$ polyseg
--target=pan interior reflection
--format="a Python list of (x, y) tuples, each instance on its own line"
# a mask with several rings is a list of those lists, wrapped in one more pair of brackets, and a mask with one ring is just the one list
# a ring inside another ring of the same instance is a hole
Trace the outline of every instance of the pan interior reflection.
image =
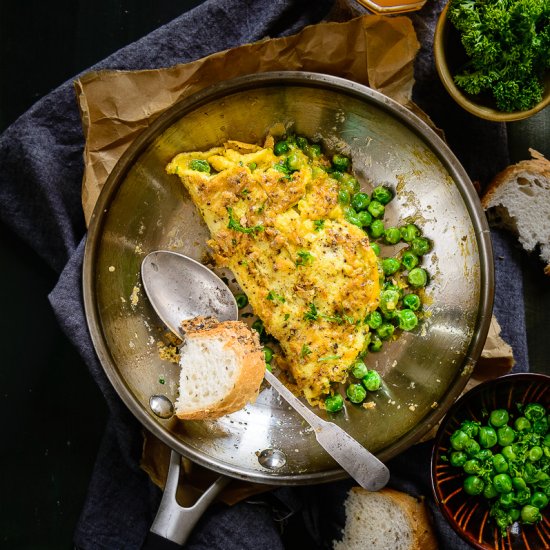
[(278, 469), (282, 467), (286, 464), (286, 458), (285, 454), (281, 451), (276, 449), (265, 449), (259, 453), (258, 460), (261, 465), (266, 468), (271, 469)]

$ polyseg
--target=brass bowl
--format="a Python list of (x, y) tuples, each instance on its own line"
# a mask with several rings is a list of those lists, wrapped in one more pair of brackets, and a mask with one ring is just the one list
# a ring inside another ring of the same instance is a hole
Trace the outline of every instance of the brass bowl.
[(465, 62), (467, 58), (461, 43), (459, 34), (447, 17), (448, 4), (446, 5), (439, 17), (434, 36), (434, 55), (436, 68), (443, 85), (454, 100), (464, 109), (474, 115), (486, 120), (498, 122), (510, 122), (525, 119), (537, 113), (550, 104), (550, 71), (546, 73), (544, 94), (541, 101), (531, 109), (523, 111), (505, 112), (497, 110), (491, 98), (480, 95), (470, 95), (458, 88), (454, 82), (453, 76)]
[(543, 519), (538, 525), (522, 525), (515, 523), (509, 529), (509, 537), (503, 537), (489, 516), (489, 507), (485, 498), (467, 495), (462, 488), (464, 476), (460, 469), (452, 466), (441, 458), (449, 453), (449, 438), (464, 420), (469, 419), (483, 421), (483, 412), (501, 408), (514, 411), (516, 403), (539, 403), (548, 409), (550, 405), (550, 376), (533, 373), (508, 375), (480, 384), (461, 397), (449, 410), (442, 422), (435, 439), (431, 465), (432, 487), (435, 501), (452, 528), (465, 540), (479, 550), (507, 549), (514, 550), (526, 550), (538, 548), (548, 548), (550, 544), (550, 504), (542, 511)]

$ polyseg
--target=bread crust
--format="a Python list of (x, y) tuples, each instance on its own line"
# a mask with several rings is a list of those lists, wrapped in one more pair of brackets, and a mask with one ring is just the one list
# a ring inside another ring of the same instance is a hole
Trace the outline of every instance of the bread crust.
[(528, 160), (524, 160), (509, 166), (495, 176), (488, 186), (486, 191), (480, 202), (485, 210), (489, 208), (496, 194), (501, 186), (519, 177), (526, 172), (550, 179), (550, 160), (546, 159), (541, 153), (533, 149), (529, 149), (532, 158)]
[[(408, 522), (408, 527), (412, 533), (412, 538), (410, 550), (437, 550), (438, 544), (425, 503), (423, 498), (418, 499), (406, 493), (389, 488), (384, 488), (376, 493), (374, 493), (360, 487), (353, 487), (350, 492), (360, 498), (368, 499), (370, 495), (376, 494), (384, 497), (392, 501), (395, 505), (399, 507), (406, 517)], [(347, 523), (351, 521), (346, 517), (346, 532), (350, 527)]]
[[(505, 200), (505, 196), (520, 190), (520, 179), (529, 180), (533, 178), (544, 181), (545, 185), (539, 192), (545, 195), (541, 198), (546, 206), (550, 200), (550, 160), (546, 159), (542, 154), (533, 149), (529, 149), (532, 159), (521, 161), (506, 168), (494, 177), (481, 200), (481, 204), (486, 211), (494, 208), (497, 212), (501, 209), (507, 213), (513, 221), (509, 221), (505, 218), (501, 218), (501, 225), (508, 229), (517, 235), (522, 246), (528, 251), (533, 251), (535, 243), (541, 246), (540, 253), (541, 260), (547, 264), (544, 269), (545, 275), (550, 275), (550, 243), (546, 234), (539, 232), (537, 236), (529, 235), (530, 230), (525, 227), (529, 224), (530, 214), (530, 208), (525, 208), (518, 212), (513, 213), (509, 203)], [(533, 199), (532, 204), (534, 209), (540, 207), (537, 201)]]
[(266, 366), (263, 352), (257, 332), (250, 329), (243, 321), (228, 321), (220, 322), (211, 318), (199, 317), (182, 323), (186, 339), (211, 339), (225, 342), (224, 348), (234, 352), (240, 367), (232, 390), (216, 403), (215, 407), (207, 409), (200, 408), (182, 411), (176, 409), (176, 416), (181, 419), (190, 420), (198, 420), (215, 419), (243, 408), (246, 404), (255, 400), (258, 394), (261, 383), (263, 379)]

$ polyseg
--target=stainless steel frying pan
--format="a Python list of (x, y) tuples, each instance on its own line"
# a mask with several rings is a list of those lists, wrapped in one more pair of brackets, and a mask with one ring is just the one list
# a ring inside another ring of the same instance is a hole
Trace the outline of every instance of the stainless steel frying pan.
[[(159, 359), (157, 348), (162, 326), (141, 289), (140, 262), (149, 251), (169, 248), (203, 262), (207, 256), (208, 230), (177, 177), (165, 174), (164, 167), (177, 152), (206, 149), (231, 139), (260, 144), (269, 132), (283, 128), (322, 142), (324, 149), (351, 155), (355, 172), (366, 191), (378, 184), (391, 185), (398, 193), (387, 209), (386, 222), (395, 226), (401, 221), (416, 221), (436, 245), (425, 263), (432, 277), (429, 287), (429, 314), (420, 328), (385, 346), (384, 352), (369, 355), (369, 365), (383, 373), (386, 388), (375, 395), (373, 409), (349, 406), (333, 420), (385, 461), (415, 443), (435, 425), (463, 389), (481, 351), (490, 321), (494, 286), (491, 244), (486, 220), (473, 187), (462, 167), (446, 145), (428, 126), (397, 103), (368, 88), (337, 77), (303, 72), (281, 72), (252, 75), (225, 82), (184, 100), (165, 113), (133, 143), (111, 173), (92, 216), (84, 261), (84, 301), (91, 335), (100, 361), (117, 392), (142, 425), (178, 453), (201, 465), (228, 476), (268, 484), (308, 484), (335, 480), (345, 475), (315, 441), (315, 436), (268, 385), (253, 405), (219, 420), (198, 422), (159, 418), (149, 407), (151, 394), (176, 399), (179, 367)], [(234, 289), (238, 290), (231, 273), (218, 272)]]

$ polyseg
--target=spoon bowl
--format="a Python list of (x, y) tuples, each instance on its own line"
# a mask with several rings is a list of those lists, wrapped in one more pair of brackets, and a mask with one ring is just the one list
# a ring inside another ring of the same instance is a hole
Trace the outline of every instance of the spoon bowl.
[[(219, 321), (238, 320), (238, 308), (232, 293), (222, 280), (206, 267), (185, 255), (169, 251), (155, 251), (147, 255), (142, 262), (141, 270), (143, 285), (150, 302), (157, 314), (171, 331), (183, 338), (180, 326), (181, 321), (200, 316), (216, 317)], [(313, 428), (317, 441), (334, 459), (345, 470), (363, 487), (371, 491), (378, 490), (385, 486), (389, 479), (389, 471), (385, 465), (357, 441), (335, 424), (321, 419), (289, 390), (266, 368), (265, 377), (271, 385)]]

